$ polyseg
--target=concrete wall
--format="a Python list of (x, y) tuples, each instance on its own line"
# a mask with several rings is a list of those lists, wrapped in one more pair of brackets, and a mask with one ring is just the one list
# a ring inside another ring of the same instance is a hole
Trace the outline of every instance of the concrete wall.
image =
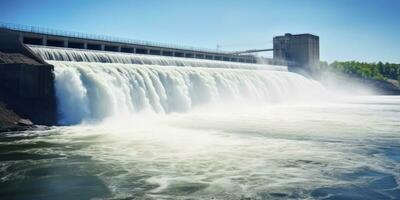
[(167, 56), (184, 57), (191, 58), (215, 60), (222, 60), (232, 62), (256, 63), (255, 57), (250, 55), (239, 55), (217, 52), (212, 52), (196, 50), (157, 46), (136, 44), (115, 42), (102, 40), (89, 39), (69, 36), (49, 35), (39, 33), (8, 30), (18, 37), (21, 42), (25, 44), (59, 47), (96, 50), (119, 52), (145, 54)]
[(55, 125), (57, 122), (57, 111), (54, 90), (54, 81), (53, 66), (47, 64), (44, 60), (37, 56), (21, 42), (21, 38), (17, 35), (14, 32), (2, 29), (0, 32), (0, 51), (4, 57), (8, 55), (8, 59), (2, 59), (3, 62), (0, 66), (0, 101), (4, 102), (11, 109), (20, 116), (29, 119), (36, 124), (49, 125)]
[(11, 64), (0, 64), (0, 82), (2, 83), (0, 86), (0, 100), (4, 102), (15, 112), (23, 118), (27, 118), (36, 124), (49, 125), (55, 125), (57, 122), (57, 112), (54, 91), (54, 84), (53, 65)]
[(288, 34), (283, 35), (285, 36), (280, 36), (274, 37), (273, 43), (274, 47), (274, 60), (284, 62), (289, 66), (289, 70), (299, 72), (307, 73), (311, 75), (315, 74), (318, 69), (319, 63), (319, 37), (314, 35), (308, 34), (300, 34), (296, 35)]
[(21, 40), (20, 36), (14, 32), (6, 29), (0, 29), (0, 52), (7, 53), (19, 53), (24, 55), (38, 62), (38, 63), (45, 64), (46, 62), (41, 58), (35, 55), (35, 53), (33, 52), (22, 43)]
[(57, 112), (54, 91), (54, 83), (53, 66), (51, 65), (12, 64), (0, 64), (0, 79), (1, 85), (0, 99), (4, 102), (15, 112), (23, 118), (27, 118), (36, 124), (53, 125), (57, 123)]

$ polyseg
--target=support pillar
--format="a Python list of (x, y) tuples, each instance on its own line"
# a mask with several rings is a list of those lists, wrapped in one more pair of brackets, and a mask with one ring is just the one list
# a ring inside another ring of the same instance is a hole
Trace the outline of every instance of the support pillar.
[(23, 42), (23, 34), (21, 33), (19, 33), (19, 40), (22, 44)]
[(42, 44), (43, 46), (47, 46), (47, 36), (43, 36), (42, 40)]
[(101, 44), (101, 50), (104, 51), (105, 49), (105, 45), (103, 44)]

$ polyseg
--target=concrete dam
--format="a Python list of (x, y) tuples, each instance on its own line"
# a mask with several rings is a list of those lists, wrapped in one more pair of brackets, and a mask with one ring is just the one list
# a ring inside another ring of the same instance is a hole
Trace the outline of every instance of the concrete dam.
[[(319, 59), (319, 50), (318, 37), (308, 34), (293, 35), (288, 34), (274, 38), (274, 58), (265, 64), (257, 63), (257, 57), (253, 55), (246, 55), (203, 49), (112, 38), (98, 36), (55, 31), (30, 27), (4, 25), (0, 30), (0, 63), (1, 99), (14, 111), (37, 124), (51, 125), (60, 124), (66, 125), (103, 120), (115, 116), (126, 116), (147, 110), (156, 113), (187, 112), (201, 105), (235, 103), (245, 100), (260, 103), (271, 103), (296, 99), (307, 98), (317, 91), (321, 93), (324, 89), (318, 82), (288, 71), (312, 72), (314, 66)], [(301, 93), (294, 93), (290, 91), (304, 91)]]

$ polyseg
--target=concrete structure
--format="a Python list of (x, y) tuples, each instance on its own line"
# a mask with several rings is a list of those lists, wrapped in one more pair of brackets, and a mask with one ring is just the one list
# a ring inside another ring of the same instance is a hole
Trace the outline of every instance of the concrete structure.
[(287, 64), (290, 71), (298, 72), (298, 73), (314, 75), (317, 72), (319, 64), (319, 37), (314, 35), (308, 34), (301, 34), (293, 35), (287, 33), (286, 35), (274, 37), (273, 42), (273, 56), (274, 60), (278, 62), (282, 62)]
[(5, 103), (7, 107), (22, 117), (29, 119), (36, 124), (49, 125), (53, 125), (57, 123), (57, 112), (54, 91), (54, 81), (53, 66), (45, 63), (41, 58), (37, 56), (28, 48), (20, 42), (15, 34), (11, 34), (7, 32), (0, 32), (0, 101)]
[(0, 102), (4, 102), (9, 108), (22, 117), (29, 119), (36, 124), (49, 125), (57, 125), (57, 110), (54, 86), (54, 66), (48, 64), (40, 57), (24, 44), (71, 48), (130, 53), (180, 57), (238, 62), (252, 63), (256, 62), (255, 57), (250, 55), (234, 55), (223, 52), (218, 52), (187, 48), (169, 47), (161, 45), (158, 46), (152, 43), (144, 43), (128, 41), (121, 41), (118, 39), (62, 32), (58, 32), (43, 30), (39, 30), (33, 27), (5, 27), (0, 24), (0, 83)]
[[(59, 47), (70, 48), (120, 52), (136, 54), (143, 54), (201, 59), (218, 60), (232, 62), (254, 63), (258, 61), (262, 63), (288, 64), (290, 70), (303, 73), (313, 73), (316, 67), (319, 63), (319, 40), (317, 36), (306, 34), (294, 35), (288, 34), (274, 38), (274, 60), (266, 58), (256, 57), (252, 55), (240, 55), (241, 52), (224, 52), (192, 48), (190, 47), (180, 47), (139, 41), (125, 40), (115, 38), (43, 29), (39, 29), (34, 27), (16, 26), (5, 26), (0, 23), (0, 102), (4, 102), (11, 109), (23, 118), (27, 118), (36, 124), (53, 125), (57, 124), (57, 108), (55, 99), (53, 66), (48, 64), (40, 57), (33, 52), (25, 44)], [(244, 53), (269, 50), (272, 49), (265, 49), (261, 50), (252, 50), (244, 51)]]
[(63, 31), (11, 24), (0, 24), (0, 33), (5, 31), (16, 35), (22, 43), (32, 45), (37, 45), (57, 47), (71, 48), (118, 52), (138, 54), (144, 54), (166, 56), (181, 57), (201, 59), (216, 60), (234, 62), (255, 63), (257, 59), (252, 55), (236, 55), (231, 52), (218, 51), (214, 50), (165, 44), (142, 41), (95, 35)]

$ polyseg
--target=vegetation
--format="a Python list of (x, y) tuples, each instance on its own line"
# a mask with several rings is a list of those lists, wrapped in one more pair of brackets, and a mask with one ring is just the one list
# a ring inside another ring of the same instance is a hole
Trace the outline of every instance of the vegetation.
[(330, 64), (326, 62), (321, 62), (321, 70), (330, 70), (330, 71), (343, 73), (353, 77), (361, 78), (370, 80), (385, 81), (390, 79), (397, 80), (400, 86), (400, 64), (386, 63), (379, 62), (377, 63), (369, 63), (352, 61), (340, 62), (336, 61)]

